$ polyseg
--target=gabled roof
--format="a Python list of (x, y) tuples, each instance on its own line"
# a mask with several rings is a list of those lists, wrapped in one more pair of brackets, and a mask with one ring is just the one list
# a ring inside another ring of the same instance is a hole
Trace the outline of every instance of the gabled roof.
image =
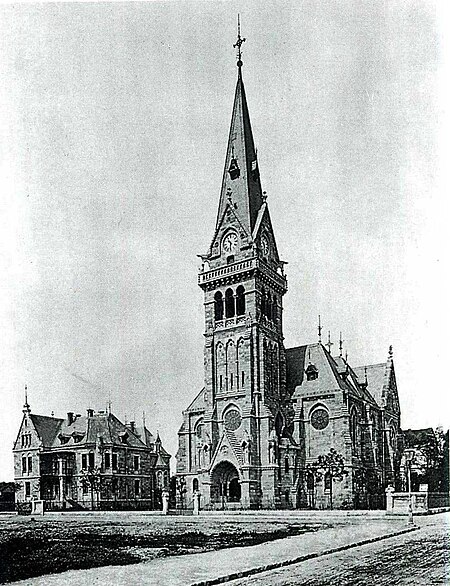
[[(248, 234), (252, 234), (258, 213), (263, 201), (257, 160), (244, 86), (242, 76), (241, 67), (239, 67), (228, 144), (216, 225), (220, 222), (228, 201), (227, 191), (231, 190), (231, 198), (236, 207), (238, 215)], [(238, 176), (233, 178), (229, 172), (232, 161), (236, 162), (239, 169)]]
[[(344, 382), (339, 374), (337, 366), (333, 359), (321, 343), (307, 345), (286, 349), (287, 382), (287, 387), (290, 393), (300, 393), (304, 392), (313, 393), (324, 393), (338, 389), (349, 390), (348, 385)], [(309, 364), (314, 365), (318, 371), (318, 375), (317, 379), (308, 381), (305, 376), (305, 372)]]
[(54, 417), (30, 414), (30, 418), (41, 441), (44, 447), (50, 447), (53, 443), (64, 421), (63, 419), (55, 418)]
[(380, 363), (378, 364), (356, 367), (354, 370), (360, 382), (365, 381), (365, 371), (366, 369), (368, 383), (367, 390), (381, 408), (384, 402), (384, 389), (386, 382), (386, 363)]

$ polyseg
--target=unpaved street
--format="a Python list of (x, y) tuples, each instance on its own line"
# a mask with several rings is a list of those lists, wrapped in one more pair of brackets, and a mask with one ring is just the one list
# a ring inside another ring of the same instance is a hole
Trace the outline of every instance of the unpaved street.
[(422, 528), (415, 532), (341, 552), (306, 561), (280, 569), (262, 573), (248, 578), (229, 582), (229, 586), (375, 586), (450, 586), (449, 532), (448, 515), (437, 515), (432, 517), (422, 518), (416, 522)]

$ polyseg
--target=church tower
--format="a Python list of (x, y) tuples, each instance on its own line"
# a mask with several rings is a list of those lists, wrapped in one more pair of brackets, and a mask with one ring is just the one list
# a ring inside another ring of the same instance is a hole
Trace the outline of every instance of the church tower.
[(237, 81), (216, 223), (208, 252), (203, 255), (199, 283), (204, 293), (205, 325), (204, 367), (205, 371), (205, 387), (185, 414), (185, 423), (180, 431), (179, 472), (195, 473), (191, 488), (187, 482), (188, 500), (197, 488), (205, 499), (203, 504), (212, 508), (232, 505), (248, 507), (278, 506), (281, 479), (279, 451), (282, 438), (292, 425), (293, 417), (286, 394), (286, 362), (282, 326), (283, 296), (287, 289), (284, 264), (279, 255), (265, 194), (262, 190), (258, 165), (243, 80), (241, 46), (245, 40), (237, 33)]
[[(237, 31), (237, 80), (217, 216), (208, 250), (201, 256), (202, 265), (198, 279), (204, 296), (204, 387), (183, 413), (177, 457), (177, 503), (182, 508), (192, 508), (197, 498), (202, 508), (331, 508), (335, 506), (374, 506), (383, 499), (386, 482), (395, 479), (398, 462), (398, 434), (400, 419), (392, 361), (353, 369), (341, 355), (333, 357), (322, 344), (319, 331), (319, 342), (285, 349), (283, 333), (283, 297), (287, 290), (284, 262), (280, 259), (265, 194), (262, 190), (257, 157), (243, 80), (241, 47), (244, 40)], [(340, 462), (344, 468), (341, 476), (335, 474), (332, 462)]]

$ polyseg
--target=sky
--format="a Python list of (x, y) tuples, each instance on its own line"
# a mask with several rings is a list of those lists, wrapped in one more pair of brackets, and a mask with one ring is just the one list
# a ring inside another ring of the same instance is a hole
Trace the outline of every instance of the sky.
[(25, 383), (33, 413), (63, 417), (69, 411), (84, 413), (87, 408), (105, 409), (109, 400), (117, 417), (140, 422), (145, 410), (148, 428), (159, 431), (166, 449), (175, 456), (182, 413), (203, 385), (203, 295), (197, 285), (198, 255), (207, 252), (215, 225), (237, 71), (235, 58), (236, 14), (242, 15), (244, 78), (263, 187), (266, 192), (279, 251), (285, 261), (289, 288), (284, 300), (285, 347), (316, 342), (318, 313), (337, 350), (340, 330), (352, 366), (383, 362), (392, 343), (404, 428), (449, 426), (449, 404), (444, 367), (448, 359), (447, 262), (448, 207), (444, 188), (448, 175), (448, 55), (444, 30), (449, 17), (443, 2), (403, 0), (307, 0), (279, 2), (174, 2), (1, 4), (0, 9), (0, 344), (0, 480), (13, 479), (12, 447), (21, 419)]

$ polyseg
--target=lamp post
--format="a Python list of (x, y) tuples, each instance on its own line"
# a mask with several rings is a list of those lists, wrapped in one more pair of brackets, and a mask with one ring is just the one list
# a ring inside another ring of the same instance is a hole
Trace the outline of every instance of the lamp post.
[(415, 449), (404, 449), (405, 464), (407, 468), (408, 480), (408, 520), (409, 524), (414, 524), (413, 515), (412, 499), (411, 486), (411, 469), (415, 454)]

